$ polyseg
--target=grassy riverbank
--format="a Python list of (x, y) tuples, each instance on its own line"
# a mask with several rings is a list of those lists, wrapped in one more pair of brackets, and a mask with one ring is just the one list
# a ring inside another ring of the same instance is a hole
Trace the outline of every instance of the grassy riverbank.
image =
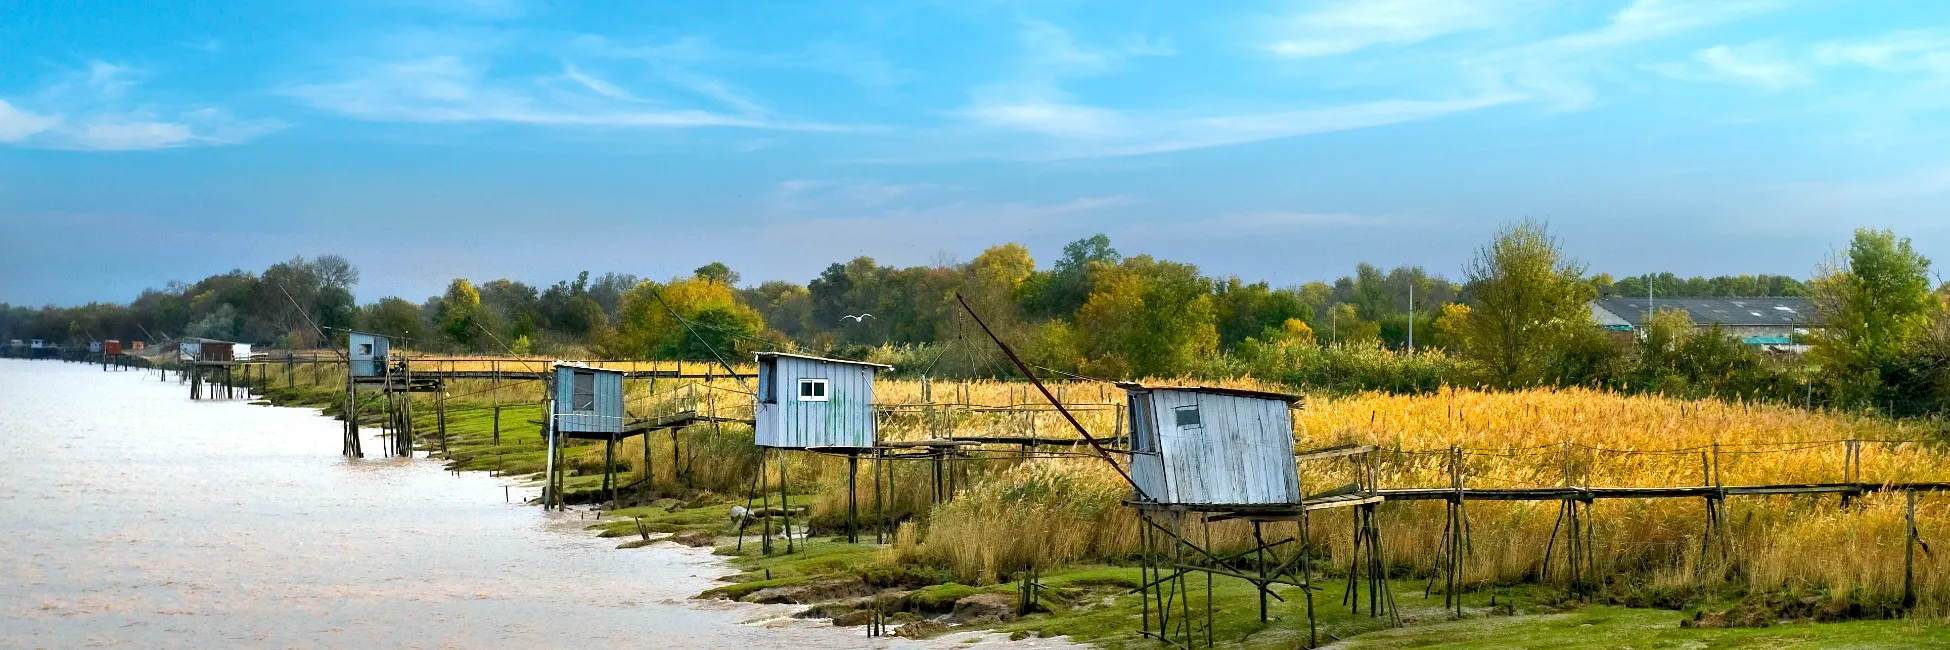
[[(591, 529), (624, 545), (679, 543), (714, 546), (740, 572), (702, 596), (805, 605), (809, 615), (862, 625), (878, 610), (913, 634), (971, 628), (1070, 638), (1111, 647), (1156, 647), (1136, 634), (1144, 603), (1136, 596), (1135, 521), (1118, 503), (1123, 489), (1098, 460), (978, 460), (959, 462), (954, 501), (931, 504), (928, 468), (920, 463), (897, 464), (885, 510), (861, 487), (863, 539), (871, 542), (883, 511), (894, 536), (884, 544), (843, 543), (844, 461), (802, 453), (786, 455), (795, 534), (813, 533), (763, 554), (756, 520), (740, 546), (729, 508), (745, 505), (759, 459), (746, 426), (724, 425), (630, 439), (611, 459), (620, 498)], [(1831, 499), (1776, 498), (1740, 505), (1730, 532), (1743, 552), (1736, 566), (1707, 564), (1697, 553), (1696, 504), (1607, 504), (1593, 538), (1606, 579), (1573, 601), (1561, 581), (1537, 579), (1552, 512), (1531, 506), (1471, 505), (1478, 537), (1465, 574), (1463, 619), (1450, 620), (1440, 588), (1428, 591), (1441, 515), (1408, 505), (1384, 509), (1390, 573), (1403, 629), (1344, 605), (1347, 526), (1326, 514), (1315, 525), (1318, 641), (1349, 647), (1950, 647), (1945, 626), (1913, 620), (1836, 620), (1894, 615), (1904, 609), (1888, 600), (1890, 566), (1901, 567), (1900, 517), (1889, 499), (1870, 499), (1842, 512)], [(1611, 450), (1674, 448), (1700, 442), (1788, 445), (1790, 453), (1729, 455), (1727, 483), (1783, 478), (1818, 481), (1842, 460), (1822, 442), (1842, 438), (1897, 440), (1928, 434), (1870, 419), (1588, 393), (1460, 394), (1422, 398), (1367, 396), (1321, 400), (1296, 417), (1309, 446), (1361, 442), (1399, 449), (1452, 444), (1539, 449), (1570, 443)], [(538, 481), (543, 461), (539, 406), (510, 399), (499, 408), (499, 435), (493, 403), (469, 397), (448, 400), (444, 442), (430, 404), (419, 405), (420, 450), (445, 453), (449, 467)], [(1241, 647), (1295, 647), (1308, 641), (1304, 592), (1284, 587), (1269, 605), (1271, 623), (1259, 623), (1257, 595), (1243, 580), (1214, 578), (1212, 638)], [(1598, 463), (1587, 455), (1477, 461), (1477, 481), (1530, 482), (1562, 472), (1566, 463), (1611, 485), (1679, 483), (1699, 472), (1697, 453)], [(884, 439), (922, 439), (946, 430), (1038, 433), (1036, 416), (987, 416), (949, 409), (910, 409), (883, 418)], [(1865, 473), (1905, 480), (1934, 478), (1937, 451), (1908, 444), (1886, 444), (1867, 456)], [(565, 451), (570, 502), (599, 502), (606, 456), (603, 444), (584, 442)], [(977, 382), (932, 389), (966, 403), (1027, 403), (1019, 385)], [(338, 391), (301, 387), (269, 391), (270, 402), (337, 411)], [(1041, 596), (1028, 616), (1016, 616), (1017, 566), (1040, 565)], [(1942, 568), (1927, 555), (1918, 564), (1925, 608), (1942, 607)], [(1403, 462), (1384, 480), (1416, 485), (1440, 478), (1437, 464)], [(632, 412), (699, 403), (690, 395), (638, 394)], [(890, 402), (922, 402), (913, 382), (890, 382)], [(1206, 605), (1202, 573), (1184, 607), (1201, 617)], [(1111, 431), (1116, 410), (1085, 414), (1089, 426)], [(1926, 505), (1925, 541), (1943, 529), (1934, 505)], [(1220, 547), (1236, 546), (1239, 530), (1214, 524)], [(1308, 486), (1338, 484), (1331, 475), (1308, 474)], [(1094, 385), (1070, 385), (1070, 397), (1100, 393)]]

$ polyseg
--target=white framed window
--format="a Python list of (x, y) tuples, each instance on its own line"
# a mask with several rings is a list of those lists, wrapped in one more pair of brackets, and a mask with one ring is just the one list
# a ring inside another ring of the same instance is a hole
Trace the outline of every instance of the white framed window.
[(373, 345), (369, 343), (359, 344), (358, 354), (361, 356), (371, 356), (373, 353)]
[(829, 400), (828, 391), (828, 379), (800, 379), (798, 385), (798, 401), (817, 401), (821, 402)]
[(1180, 428), (1202, 428), (1201, 414), (1197, 405), (1174, 407), (1174, 415), (1175, 425)]

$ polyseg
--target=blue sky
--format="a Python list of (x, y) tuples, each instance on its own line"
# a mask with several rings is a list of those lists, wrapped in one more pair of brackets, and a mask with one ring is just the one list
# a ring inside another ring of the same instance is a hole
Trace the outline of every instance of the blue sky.
[(1356, 263), (1420, 264), (1451, 277), (1499, 223), (1545, 219), (1576, 258), (1603, 272), (1807, 273), (1859, 226), (1893, 227), (1937, 260), (1950, 253), (1950, 3), (1757, 0), (1170, 2), (527, 3), (520, 0), (354, 0), (326, 3), (0, 2), (0, 302), (127, 301), (141, 288), (304, 255), (342, 253), (365, 271), (359, 297), (433, 295), (453, 276), (549, 283), (584, 269), (669, 277), (718, 259), (755, 279), (808, 280), (827, 264), (863, 254), (900, 266), (969, 259), (993, 243), (1020, 241), (1047, 264), (1065, 242), (1104, 231), (1122, 251), (1197, 263), (1207, 272), (1288, 284), (1343, 275)]

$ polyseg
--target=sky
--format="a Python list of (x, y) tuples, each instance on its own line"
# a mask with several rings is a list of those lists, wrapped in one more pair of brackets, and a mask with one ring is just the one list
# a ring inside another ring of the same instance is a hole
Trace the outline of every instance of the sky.
[(545, 286), (585, 270), (667, 278), (722, 260), (751, 283), (772, 278), (805, 283), (831, 263), (863, 255), (897, 266), (967, 261), (995, 243), (1021, 242), (1046, 266), (1066, 242), (1104, 232), (1119, 250), (1197, 264), (1205, 273), (1289, 285), (1346, 275), (1355, 264), (1418, 265), (1452, 278), (1499, 226), (1527, 219), (1545, 222), (1571, 255), (1597, 273), (1809, 274), (1859, 227), (1893, 228), (1933, 259), (1950, 259), (1950, 3), (1789, 0), (1328, 0), (1297, 2), (529, 2), (522, 0), (342, 0), (334, 2), (0, 2), (0, 302), (35, 305), (131, 300), (142, 288), (330, 252), (361, 267), (360, 299), (434, 296), (454, 277), (514, 279)]

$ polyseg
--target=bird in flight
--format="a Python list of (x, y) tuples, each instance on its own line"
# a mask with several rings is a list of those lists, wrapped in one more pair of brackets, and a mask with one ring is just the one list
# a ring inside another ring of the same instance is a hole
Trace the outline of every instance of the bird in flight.
[(863, 318), (875, 318), (871, 313), (863, 313), (858, 315), (843, 315), (842, 320), (849, 319), (856, 323), (863, 322)]

